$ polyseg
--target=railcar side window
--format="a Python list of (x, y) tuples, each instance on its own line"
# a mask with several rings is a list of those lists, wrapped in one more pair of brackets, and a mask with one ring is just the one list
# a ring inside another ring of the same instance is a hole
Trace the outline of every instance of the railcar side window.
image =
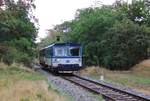
[(45, 50), (46, 56), (44, 57), (49, 58), (51, 57), (51, 48), (48, 48)]
[(43, 55), (42, 51), (41, 50), (39, 56), (42, 57)]
[(80, 48), (70, 48), (70, 55), (73, 56), (79, 56), (80, 55), (79, 51), (80, 53)]

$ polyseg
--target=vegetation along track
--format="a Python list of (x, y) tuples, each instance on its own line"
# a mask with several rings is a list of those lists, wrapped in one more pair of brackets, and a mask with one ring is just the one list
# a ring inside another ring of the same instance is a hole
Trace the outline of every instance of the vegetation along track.
[(132, 92), (125, 90), (120, 89), (104, 83), (98, 82), (93, 80), (78, 76), (78, 75), (73, 74), (72, 76), (63, 76), (63, 78), (72, 82), (85, 88), (89, 90), (98, 94), (101, 94), (106, 100), (107, 101), (150, 101), (150, 96), (146, 96), (138, 94), (135, 93), (137, 92)]

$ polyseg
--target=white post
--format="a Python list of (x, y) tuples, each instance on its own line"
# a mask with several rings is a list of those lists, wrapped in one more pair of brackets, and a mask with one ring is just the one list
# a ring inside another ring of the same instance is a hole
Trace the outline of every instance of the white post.
[(101, 73), (100, 80), (103, 81), (104, 81), (104, 73), (103, 69), (101, 69)]

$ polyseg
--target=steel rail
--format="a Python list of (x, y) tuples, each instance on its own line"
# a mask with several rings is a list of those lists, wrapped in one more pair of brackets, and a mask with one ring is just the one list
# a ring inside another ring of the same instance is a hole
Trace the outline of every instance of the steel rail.
[(79, 76), (79, 75), (74, 74), (71, 76), (63, 76), (63, 78), (72, 82), (85, 88), (89, 90), (98, 94), (100, 94), (106, 99), (108, 100), (106, 101), (150, 101), (150, 96), (147, 96), (136, 94), (132, 92), (126, 90), (120, 89), (111, 85), (109, 85), (105, 83), (100, 82), (93, 80), (91, 80), (91, 79)]
[(99, 82), (91, 79), (79, 76), (80, 75), (72, 74), (75, 76), (82, 79), (87, 80), (94, 83), (104, 86), (117, 91), (131, 95), (144, 100), (149, 101), (150, 101), (150, 96), (142, 94), (143, 95), (139, 94), (135, 94), (135, 93), (128, 90), (124, 90), (111, 85), (109, 85), (103, 82)]

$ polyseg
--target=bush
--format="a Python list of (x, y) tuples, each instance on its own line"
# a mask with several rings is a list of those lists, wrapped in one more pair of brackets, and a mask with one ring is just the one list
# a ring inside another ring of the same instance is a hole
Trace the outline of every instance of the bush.
[(134, 24), (131, 20), (125, 19), (124, 21), (118, 22), (108, 31), (107, 32), (104, 37), (105, 40), (104, 45), (104, 49), (105, 51), (103, 55), (103, 64), (107, 67), (111, 69), (128, 69), (133, 65), (137, 63), (141, 60), (145, 58), (147, 58), (147, 51), (149, 43), (149, 38), (150, 32), (147, 32), (147, 29), (149, 29), (145, 26), (139, 26), (138, 24)]
[(0, 58), (2, 61), (3, 62), (9, 65), (10, 65), (14, 62), (22, 63), (28, 66), (33, 58), (34, 57), (29, 55), (29, 54), (22, 51), (17, 50), (16, 47), (11, 47), (9, 46), (5, 47), (7, 46), (3, 47), (4, 48), (0, 49), (1, 50), (0, 55), (1, 57)]

